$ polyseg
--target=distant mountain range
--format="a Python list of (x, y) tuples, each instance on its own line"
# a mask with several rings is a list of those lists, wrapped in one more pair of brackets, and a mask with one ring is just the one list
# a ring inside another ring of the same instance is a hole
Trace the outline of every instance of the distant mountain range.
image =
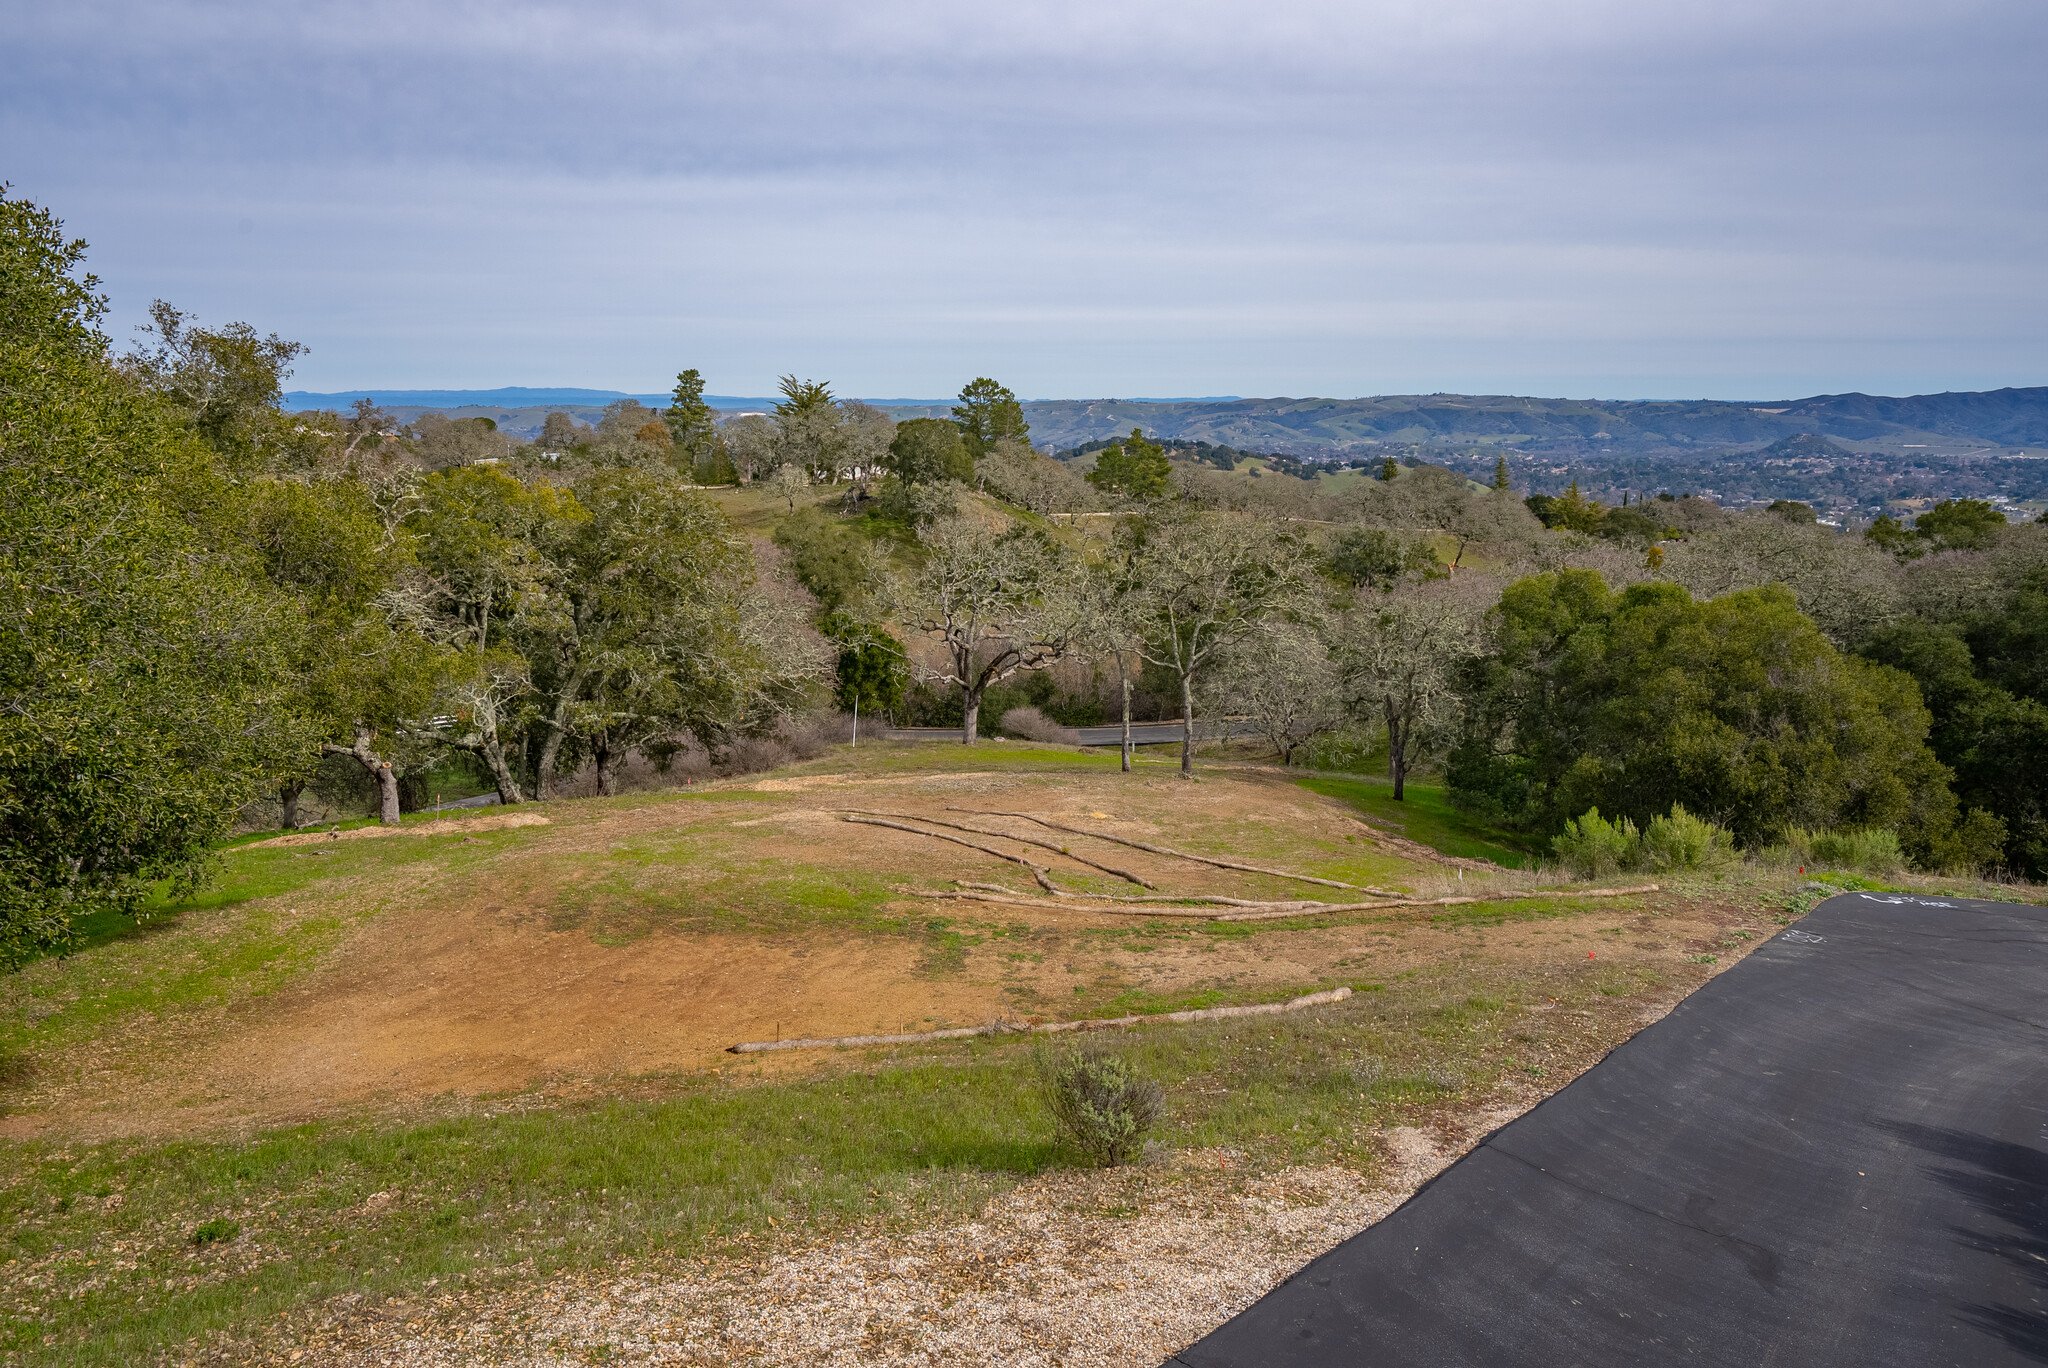
[(1765, 444), (1801, 433), (1814, 433), (1844, 443), (1892, 447), (1923, 444), (2017, 447), (2048, 444), (2048, 387), (1898, 398), (1852, 394), (1749, 403), (1721, 401), (1602, 401), (1442, 394), (1355, 399), (1289, 398), (1153, 403), (1113, 400), (1036, 402), (1025, 405), (1034, 440), (1066, 448), (1143, 427), (1149, 434), (1306, 455), (1388, 445), (1461, 446), (1477, 442), (1559, 450), (1728, 448)]
[[(1803, 432), (1865, 447), (2019, 448), (2048, 445), (2048, 386), (1899, 397), (1844, 394), (1775, 401), (1607, 401), (1443, 394), (1359, 398), (1254, 398), (1042, 400), (1024, 404), (1035, 443), (1065, 448), (1143, 428), (1149, 435), (1200, 440), (1255, 450), (1319, 456), (1389, 445), (1452, 447), (1486, 443), (1562, 452), (1759, 447)], [(511, 431), (537, 430), (546, 412), (560, 409), (588, 422), (607, 404), (628, 397), (659, 409), (669, 396), (587, 389), (506, 387), (492, 390), (293, 392), (284, 396), (287, 408), (345, 408), (367, 397), (405, 421), (429, 411), (491, 417)], [(870, 399), (901, 417), (944, 414), (952, 400)], [(773, 397), (705, 396), (708, 403), (725, 412), (769, 409)]]

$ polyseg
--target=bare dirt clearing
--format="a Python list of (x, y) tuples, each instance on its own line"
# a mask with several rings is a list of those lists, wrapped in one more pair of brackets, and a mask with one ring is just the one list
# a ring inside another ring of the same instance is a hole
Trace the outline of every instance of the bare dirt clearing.
[[(321, 835), (288, 837), (232, 851), (230, 871), (292, 881), (251, 904), (341, 919), (349, 929), (309, 967), (268, 991), (232, 994), (171, 1016), (142, 1039), (108, 1028), (39, 1058), (31, 1082), (13, 1087), (0, 1133), (154, 1134), (264, 1124), (653, 1072), (723, 1067), (735, 1041), (928, 1029), (1213, 1005), (1396, 975), (1452, 954), (1546, 964), (1598, 955), (1670, 963), (1715, 930), (1722, 913), (1674, 900), (1442, 909), (1264, 926), (1254, 935), (1189, 921), (1143, 924), (1086, 906), (934, 903), (912, 892), (1023, 875), (1019, 867), (939, 839), (843, 821), (836, 794), (858, 788), (857, 807), (1047, 837), (1046, 827), (958, 808), (1031, 812), (1067, 825), (1341, 880), (1433, 894), (1530, 888), (1527, 875), (1423, 863), (1383, 844), (1345, 806), (1262, 771), (1212, 775), (1199, 784), (1019, 751), (995, 752), (1013, 767), (891, 774), (902, 753), (878, 748), (879, 772), (796, 774), (691, 793), (583, 803), (404, 830), (399, 839), (342, 845)], [(1060, 835), (1166, 892), (1287, 900), (1322, 895), (1298, 883)], [(971, 838), (1050, 866), (1064, 888), (1133, 892), (1130, 884), (1040, 846), (989, 836)], [(364, 912), (370, 849), (403, 884)], [(187, 913), (170, 938), (207, 936), (210, 913)]]

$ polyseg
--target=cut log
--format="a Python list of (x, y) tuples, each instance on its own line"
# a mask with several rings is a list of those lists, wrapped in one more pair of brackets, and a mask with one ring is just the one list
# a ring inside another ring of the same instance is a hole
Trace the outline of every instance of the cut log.
[(1094, 861), (1063, 846), (1029, 837), (951, 822), (922, 815), (876, 812), (861, 810), (843, 810), (844, 813), (917, 822), (1011, 840), (1023, 844), (1052, 851), (1089, 867), (1150, 889), (1157, 886), (1131, 872)]
[(1062, 892), (1050, 879), (1048, 870), (1022, 857), (953, 836), (944, 832), (928, 831), (899, 822), (878, 818), (842, 813), (842, 820), (860, 824), (875, 825), (946, 841), (985, 853), (1007, 861), (1019, 864), (1031, 871), (1036, 882), (1048, 891), (1056, 894)]
[(1030, 820), (1053, 830), (1089, 837), (1153, 853), (1232, 870), (1255, 873), (1381, 896), (1399, 896), (1388, 891), (1346, 882), (1213, 857), (1202, 856), (1123, 837), (1071, 827), (1028, 813), (969, 809), (952, 806), (949, 810)]
[(1014, 1024), (997, 1021), (981, 1027), (892, 1035), (864, 1035), (740, 1043), (727, 1047), (727, 1052), (743, 1054), (797, 1049), (892, 1045), (1010, 1034), (1046, 1034), (1128, 1027), (1153, 1023), (1183, 1023), (1277, 1014), (1344, 1001), (1353, 994), (1350, 988), (1342, 987), (1297, 997), (1286, 1002), (1189, 1010), (1169, 1013), (1034, 1024)]

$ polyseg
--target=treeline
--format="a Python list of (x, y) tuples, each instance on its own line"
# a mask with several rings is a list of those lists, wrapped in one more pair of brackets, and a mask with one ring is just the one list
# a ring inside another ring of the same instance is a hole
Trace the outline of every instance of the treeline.
[(1796, 503), (1740, 514), (1692, 497), (1609, 508), (1580, 495), (1519, 497), (1501, 465), (1487, 486), (1436, 467), (1383, 462), (1376, 478), (1306, 502), (1166, 463), (1161, 446), (1135, 434), (1099, 454), (1095, 482), (1072, 497), (1110, 518), (1016, 519), (998, 535), (955, 481), (791, 517), (777, 533), (799, 575), (863, 641), (887, 643), (860, 668), (901, 676), (863, 696), (974, 733), (985, 699), (1033, 703), (1054, 722), (1114, 721), (1145, 693), (1186, 723), (1185, 764), (1201, 717), (1247, 718), (1282, 760), (1364, 751), (1383, 756), (1397, 787), (1419, 766), (1438, 770), (1461, 806), (1541, 843), (1592, 809), (1645, 826), (1681, 807), (1754, 848), (1795, 832), (1882, 831), (1927, 868), (2002, 868), (2037, 876), (2048, 864), (2048, 703), (2038, 662), (2047, 657), (2048, 527), (2010, 525), (1987, 504), (1959, 502), (1928, 513), (1912, 533), (1880, 524), (1863, 537), (1837, 533)]
[[(10, 630), (0, 656), (0, 947), (12, 956), (63, 942), (83, 915), (139, 909), (156, 885), (202, 877), (209, 848), (259, 799), (289, 824), (308, 784), (354, 785), (384, 821), (467, 778), (509, 803), (548, 798), (574, 773), (611, 792), (629, 756), (656, 765), (746, 752), (835, 709), (956, 719), (966, 742), (1025, 702), (1066, 721), (1130, 719), (1145, 708), (1182, 719), (1185, 769), (1204, 718), (1246, 718), (1283, 761), (1374, 753), (1402, 787), (1418, 767), (1441, 772), (1457, 802), (1540, 841), (1592, 807), (1645, 824), (1679, 804), (1753, 844), (1784, 830), (1884, 829), (1923, 865), (2041, 871), (2047, 863), (2048, 531), (1971, 505), (1845, 538), (1796, 507), (1738, 516), (1691, 498), (1610, 509), (1577, 496), (1523, 499), (1500, 464), (1489, 486), (1439, 467), (1384, 461), (1367, 481), (1259, 480), (1180, 460), (1138, 432), (1100, 449), (1089, 476), (1036, 452), (1015, 395), (986, 377), (965, 385), (950, 418), (903, 422), (792, 375), (772, 413), (717, 421), (689, 370), (662, 411), (622, 401), (591, 427), (556, 414), (532, 442), (432, 415), (404, 428), (367, 404), (348, 414), (281, 412), (279, 388), (300, 348), (243, 324), (210, 329), (159, 303), (140, 346), (119, 353), (99, 329), (105, 300), (47, 211), (0, 196), (0, 520)], [(781, 508), (772, 548), (743, 535), (704, 486), (739, 484)]]
[[(139, 346), (119, 354), (99, 327), (106, 302), (55, 217), (31, 203), (0, 197), (0, 540), (4, 540), (7, 632), (0, 656), (0, 946), (9, 957), (64, 943), (81, 916), (138, 910), (157, 884), (203, 877), (208, 851), (252, 801), (273, 794), (288, 825), (306, 784), (342, 765), (389, 823), (438, 776), (482, 775), (505, 803), (547, 797), (562, 776), (588, 765), (606, 790), (628, 753), (661, 756), (768, 734), (822, 703), (832, 661), (803, 592), (761, 573), (754, 546), (694, 484), (703, 460), (728, 459), (685, 375), (675, 407), (651, 424), (622, 409), (597, 426), (514, 447), (482, 425), (425, 422), (403, 431), (366, 405), (350, 415), (282, 413), (279, 384), (300, 348), (242, 324), (208, 329), (160, 302)], [(803, 391), (792, 396), (781, 448), (837, 461), (868, 419)]]

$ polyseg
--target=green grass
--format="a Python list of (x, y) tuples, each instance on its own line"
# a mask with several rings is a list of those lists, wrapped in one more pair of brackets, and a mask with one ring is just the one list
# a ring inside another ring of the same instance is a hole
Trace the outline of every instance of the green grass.
[[(746, 1070), (641, 1083), (642, 1097), (574, 1107), (481, 1106), (475, 1114), (421, 1124), (300, 1126), (237, 1142), (0, 1143), (0, 1348), (20, 1364), (127, 1364), (212, 1335), (245, 1336), (278, 1317), (342, 1294), (416, 1294), (433, 1279), (450, 1286), (716, 1253), (751, 1253), (789, 1235), (808, 1240), (875, 1225), (922, 1224), (968, 1213), (995, 1191), (1068, 1162), (1035, 1095), (1028, 1042), (978, 1041), (933, 1050), (847, 1053), (821, 1061), (833, 1073), (792, 1082), (751, 1081)], [(1554, 998), (1577, 1005), (1654, 986), (1654, 977), (1612, 969), (1537, 977), (1468, 965), (1413, 973), (1333, 1007), (1276, 1017), (1138, 1030), (1111, 1038), (1167, 1090), (1170, 1112), (1158, 1139), (1170, 1146), (1231, 1145), (1257, 1165), (1306, 1162), (1374, 1163), (1373, 1132), (1525, 1068), (1526, 1031), (1562, 1028), (1562, 1014), (1532, 1019), (1514, 1005)]]
[(1297, 782), (1311, 791), (1349, 803), (1374, 820), (1415, 841), (1454, 857), (1485, 859), (1512, 869), (1533, 865), (1535, 852), (1519, 836), (1473, 821), (1450, 804), (1439, 786), (1409, 781), (1404, 787), (1404, 801), (1395, 802), (1390, 781), (1375, 778), (1324, 775), (1301, 778)]

